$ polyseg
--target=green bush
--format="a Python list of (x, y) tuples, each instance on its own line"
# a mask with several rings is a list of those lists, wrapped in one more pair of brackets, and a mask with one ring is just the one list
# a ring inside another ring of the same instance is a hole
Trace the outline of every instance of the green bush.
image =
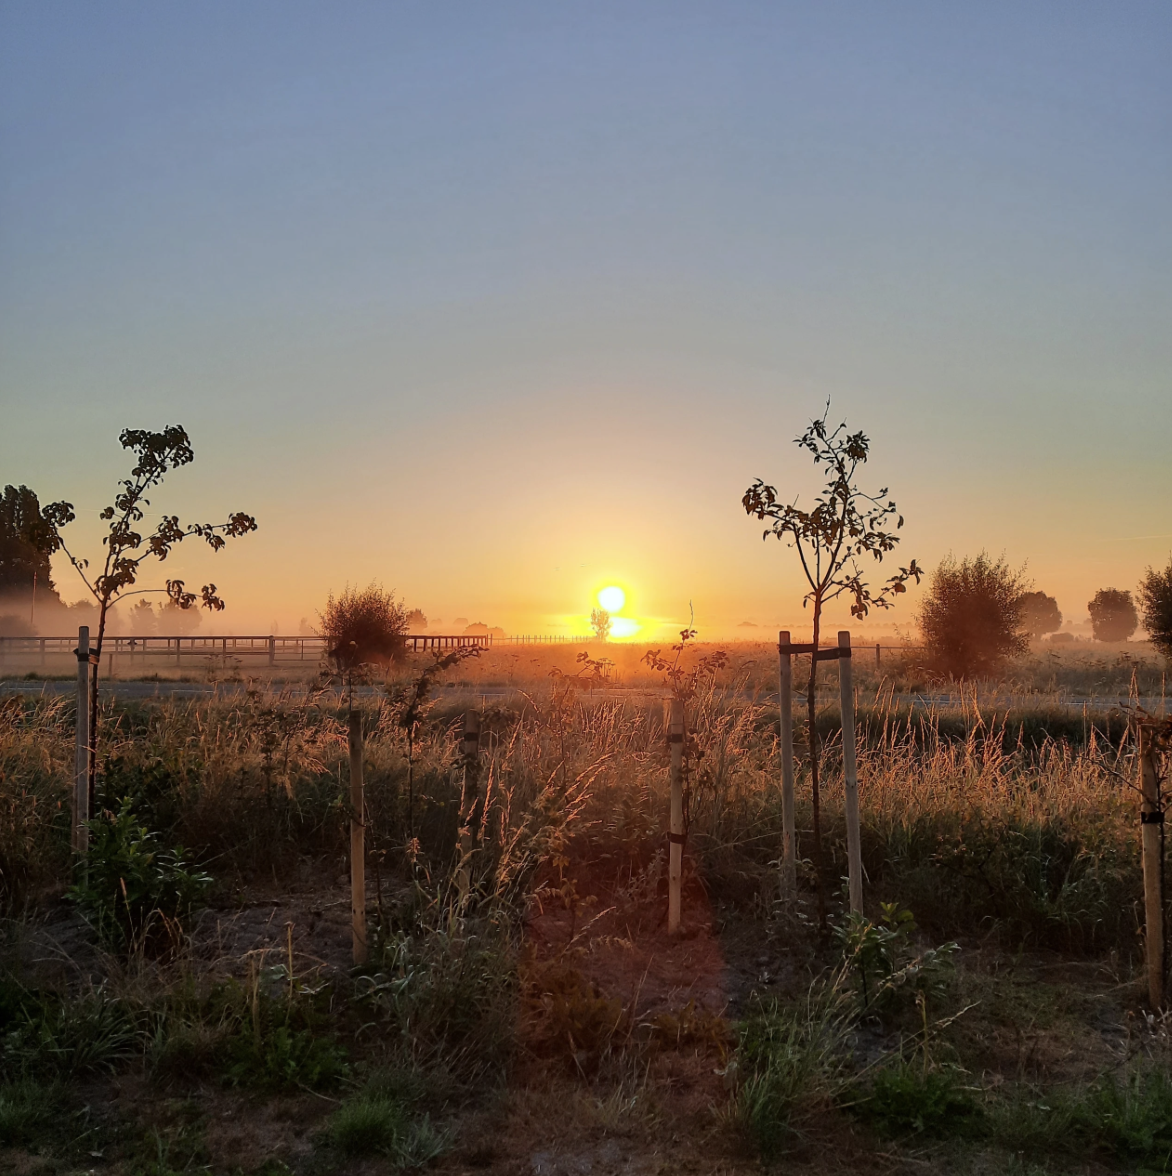
[(434, 1127), (427, 1116), (415, 1117), (406, 1103), (382, 1094), (367, 1090), (344, 1102), (331, 1118), (328, 1130), (329, 1140), (338, 1151), (348, 1158), (382, 1155), (388, 1158), (399, 1168), (419, 1168), (438, 1157), (447, 1148), (449, 1141), (446, 1133)]
[(107, 813), (90, 824), (90, 848), (84, 868), (69, 893), (103, 943), (122, 951), (173, 945), (181, 920), (205, 900), (213, 882), (211, 876), (188, 862), (183, 847), (163, 848), (157, 834), (137, 819), (132, 799), (122, 799), (116, 813)]
[(919, 1064), (902, 1062), (881, 1070), (875, 1075), (868, 1093), (852, 1105), (855, 1113), (866, 1119), (884, 1136), (894, 1137), (916, 1134), (941, 1136), (963, 1134), (971, 1130), (980, 1111), (972, 1092), (964, 1087), (961, 1073), (952, 1067), (926, 1068)]

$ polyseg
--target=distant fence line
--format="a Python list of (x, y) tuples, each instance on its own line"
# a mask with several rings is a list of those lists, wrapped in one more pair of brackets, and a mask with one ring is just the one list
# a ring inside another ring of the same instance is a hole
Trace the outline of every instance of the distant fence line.
[[(148, 660), (178, 665), (193, 659), (238, 658), (272, 666), (319, 661), (327, 651), (327, 639), (319, 635), (285, 636), (268, 634), (260, 635), (163, 635), (107, 636), (103, 644), (108, 664), (134, 665)], [(409, 634), (404, 639), (411, 652), (436, 651), (470, 647), (488, 649), (499, 647), (540, 646), (596, 643), (598, 638), (587, 635)], [(47, 666), (49, 657), (60, 658), (73, 655), (77, 636), (46, 636), (42, 637), (0, 637), (0, 667), (36, 664)], [(857, 655), (873, 648), (876, 665), (880, 665), (883, 653), (913, 650), (918, 646), (878, 644), (858, 647)]]
[[(142, 659), (162, 660), (181, 665), (184, 659), (209, 657), (263, 659), (270, 665), (319, 660), (327, 651), (327, 641), (323, 636), (234, 635), (106, 636), (103, 651), (106, 656), (128, 659), (132, 665)], [(50, 656), (72, 655), (77, 645), (77, 636), (0, 637), (0, 666), (37, 660), (44, 666)], [(490, 648), (494, 642), (490, 635), (411, 634), (403, 638), (412, 652), (472, 647)]]

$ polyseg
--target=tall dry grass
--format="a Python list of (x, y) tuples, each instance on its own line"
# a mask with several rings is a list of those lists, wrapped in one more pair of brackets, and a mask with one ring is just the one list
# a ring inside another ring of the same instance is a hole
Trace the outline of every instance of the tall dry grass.
[[(922, 922), (948, 936), (995, 933), (1015, 940), (1083, 952), (1134, 949), (1139, 880), (1136, 822), (1126, 741), (1082, 723), (1084, 738), (1050, 738), (1044, 722), (1026, 730), (1012, 715), (976, 705), (911, 714), (887, 692), (862, 710), (860, 774), (864, 853), (869, 897), (909, 903)], [(459, 758), (459, 707), (440, 700), (408, 747), (393, 697), (364, 699), (369, 847), (382, 898), (409, 888), (413, 902), (455, 916), (492, 907), (517, 909), (534, 885), (567, 886), (565, 865), (584, 854), (605, 862), (616, 886), (655, 885), (653, 865), (662, 854), (667, 800), (667, 759), (659, 699), (590, 695), (559, 680), (539, 679), (502, 704), (484, 709), (480, 801), (464, 794)], [(98, 794), (104, 804), (129, 795), (143, 818), (167, 840), (186, 846), (221, 879), (333, 877), (344, 870), (347, 825), (345, 712), (336, 693), (300, 695), (257, 691), (218, 701), (173, 699), (106, 708)], [(767, 912), (775, 897), (780, 834), (776, 707), (752, 689), (753, 666), (740, 666), (724, 681), (710, 681), (687, 706), (696, 746), (687, 799), (690, 858), (716, 902)], [(72, 755), (72, 710), (55, 700), (25, 698), (0, 712), (0, 900), (9, 910), (64, 882), (68, 869), (68, 800)], [(846, 868), (834, 713), (828, 707), (827, 888), (833, 891)], [(799, 850), (810, 855), (806, 779), (799, 773)]]

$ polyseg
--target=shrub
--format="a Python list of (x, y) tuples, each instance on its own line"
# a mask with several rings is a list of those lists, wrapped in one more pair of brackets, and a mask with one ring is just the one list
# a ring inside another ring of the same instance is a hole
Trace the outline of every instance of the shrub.
[(362, 665), (372, 664), (387, 665), (400, 658), (405, 650), (410, 614), (391, 592), (386, 591), (375, 583), (363, 590), (347, 587), (339, 597), (329, 596), (325, 610), (320, 615), (322, 631), (327, 640), (328, 655), (340, 672), (350, 672)]
[(927, 1069), (918, 1064), (902, 1061), (879, 1071), (874, 1078), (869, 1094), (855, 1105), (856, 1113), (869, 1120), (881, 1134), (895, 1137), (913, 1134), (938, 1135), (960, 1133), (970, 1125), (978, 1113), (978, 1108), (971, 1092), (963, 1086), (961, 1073), (953, 1067)]
[(1130, 592), (1109, 588), (1099, 590), (1087, 606), (1091, 618), (1094, 637), (1097, 641), (1111, 642), (1128, 640), (1138, 627), (1139, 620), (1137, 611)]
[(1149, 567), (1140, 584), (1139, 594), (1144, 626), (1156, 648), (1167, 657), (1172, 658), (1172, 557), (1166, 570), (1159, 572)]
[(1023, 594), (1019, 599), (1022, 627), (1032, 638), (1038, 638), (1061, 628), (1063, 618), (1055, 599), (1040, 591), (1032, 591)]
[(1009, 658), (1025, 651), (1029, 642), (1022, 628), (1022, 574), (1009, 568), (1003, 558), (993, 561), (984, 552), (958, 563), (950, 556), (937, 567), (920, 610), (919, 622), (932, 668), (957, 678), (997, 675)]
[(188, 863), (183, 847), (168, 849), (159, 844), (158, 835), (137, 819), (131, 799), (122, 799), (117, 813), (107, 813), (90, 824), (90, 849), (85, 870), (69, 892), (101, 939), (121, 951), (173, 944), (179, 922), (205, 899), (212, 883), (211, 876)]

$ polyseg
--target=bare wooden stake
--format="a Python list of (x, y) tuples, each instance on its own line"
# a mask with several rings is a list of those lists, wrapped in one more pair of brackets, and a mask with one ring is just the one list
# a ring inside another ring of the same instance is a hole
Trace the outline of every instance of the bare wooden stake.
[(350, 803), (352, 811), (350, 833), (352, 927), (353, 937), (353, 962), (357, 966), (367, 962), (367, 938), (364, 840), (365, 817), (363, 774), (363, 740), (360, 711), (350, 710), (349, 722)]
[(1140, 766), (1142, 859), (1145, 906), (1145, 944), (1150, 1006), (1156, 1010), (1164, 1007), (1164, 916), (1162, 859), (1163, 855), (1163, 814), (1156, 770), (1154, 746), (1149, 728), (1141, 723), (1138, 728), (1138, 755)]
[(856, 746), (850, 631), (839, 631), (838, 635), (841, 721), (844, 770), (844, 801), (848, 856), (849, 901), (852, 913), (861, 914), (863, 909), (863, 888)]
[(84, 857), (88, 850), (89, 780), (90, 737), (89, 730), (90, 708), (89, 626), (80, 626), (78, 633), (78, 645), (75, 651), (77, 659), (77, 707), (74, 786), (72, 809), (72, 832), (71, 843), (75, 852)]
[(668, 932), (673, 935), (679, 933), (681, 909), (682, 852), (684, 839), (682, 789), (682, 769), (684, 734), (684, 710), (682, 700), (672, 699), (670, 705), (670, 717), (668, 733), (671, 760), (670, 777), (669, 868)]
[(779, 636), (779, 684), (780, 744), (782, 787), (782, 810), (783, 832), (781, 882), (783, 893), (792, 896), (796, 891), (796, 852), (795, 785), (793, 742), (792, 689), (792, 659), (787, 647), (791, 644), (789, 631), (780, 631)]

